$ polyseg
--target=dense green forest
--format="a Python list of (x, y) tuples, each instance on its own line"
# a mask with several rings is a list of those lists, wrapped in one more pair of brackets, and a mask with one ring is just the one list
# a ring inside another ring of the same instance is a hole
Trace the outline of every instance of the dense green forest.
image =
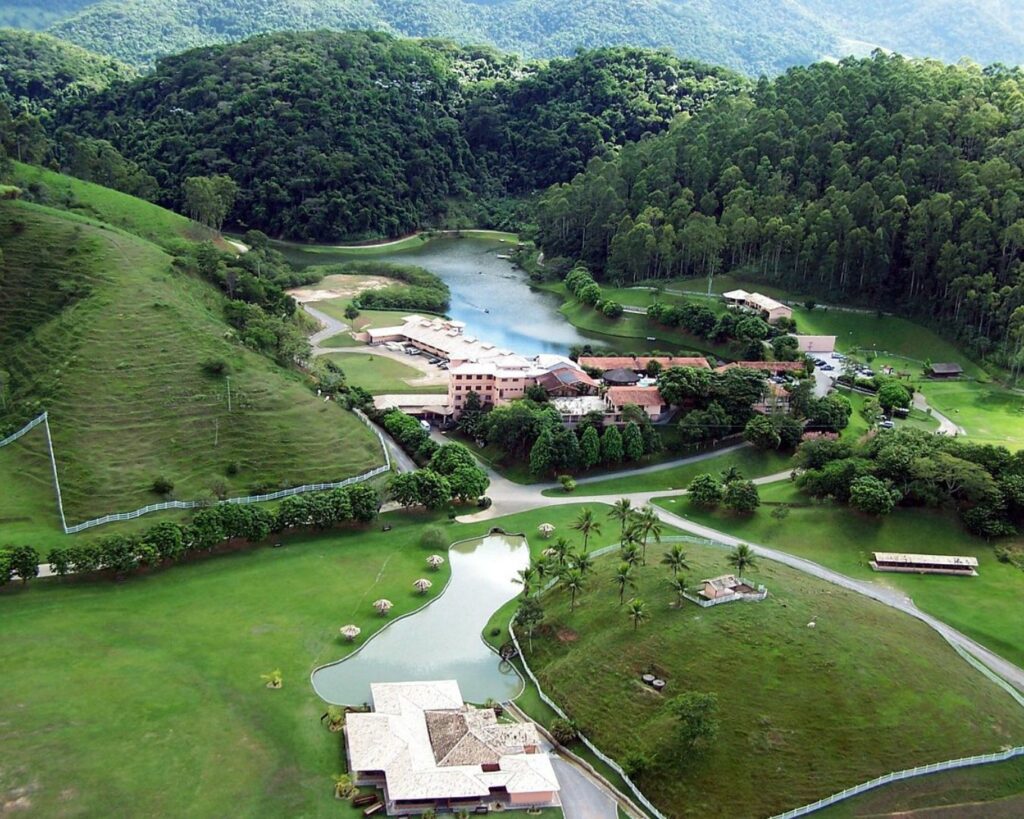
[(51, 108), (67, 99), (84, 96), (107, 87), (113, 82), (135, 76), (134, 70), (116, 60), (98, 55), (51, 36), (0, 28), (0, 52), (2, 59), (0, 66), (0, 97), (10, 108), (36, 111)]
[(317, 0), (61, 0), (11, 0), (0, 3), (0, 24), (31, 28), (52, 27), (53, 33), (94, 50), (139, 65), (151, 65), (159, 57), (202, 45), (238, 40), (264, 32), (318, 29), (377, 29), (404, 36), (449, 38), (462, 43), (485, 43), (529, 57), (554, 57), (613, 44), (670, 49), (681, 56), (725, 65), (752, 75), (771, 74), (832, 55), (865, 54), (876, 46), (916, 56), (931, 56), (954, 62), (965, 55), (981, 62), (1019, 62), (1024, 44), (1024, 11), (1016, 0), (867, 0), (851, 4), (828, 0), (716, 0), (454, 0)]
[(198, 49), (164, 60), (153, 73), (62, 107), (55, 132), (105, 140), (156, 180), (159, 203), (183, 210), (183, 184), (188, 177), (227, 174), (240, 188), (230, 220), (276, 235), (325, 240), (396, 235), (442, 221), (452, 199), (483, 202), (475, 219), (499, 227), (511, 226), (486, 203), (572, 177), (610, 146), (666, 129), (677, 114), (701, 109), (711, 97), (744, 87), (746, 82), (730, 72), (636, 49), (608, 49), (546, 64), (525, 63), (486, 49), (460, 49), (446, 42), (397, 40), (383, 33), (317, 33), (265, 35), (239, 44)]
[(548, 254), (580, 259), (609, 280), (701, 275), (729, 270), (828, 299), (883, 306), (937, 322), (979, 354), (994, 353), (1000, 363), (1020, 367), (1024, 341), (1024, 75), (1018, 69), (957, 67), (878, 54), (870, 59), (792, 69), (774, 81), (762, 80), (752, 92), (722, 97), (696, 116), (677, 123), (668, 134), (628, 146), (613, 158), (593, 160), (586, 174), (547, 192), (538, 210), (539, 240)]

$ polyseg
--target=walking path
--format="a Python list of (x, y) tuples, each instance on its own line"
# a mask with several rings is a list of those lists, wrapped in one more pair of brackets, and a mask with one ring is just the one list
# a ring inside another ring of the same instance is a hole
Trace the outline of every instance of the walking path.
[(930, 407), (925, 396), (920, 391), (915, 391), (913, 395), (913, 407), (926, 413), (930, 413), (933, 418), (939, 422), (939, 428), (936, 433), (953, 437), (967, 435), (966, 431), (962, 426), (958, 425), (946, 416), (939, 412), (934, 407)]
[(348, 325), (311, 306), (307, 303), (301, 303), (302, 309), (321, 324), (321, 329), (310, 336), (309, 340), (314, 356), (320, 355), (326, 352), (336, 352), (340, 350), (320, 347), (321, 343), (334, 336), (345, 332), (350, 329)]

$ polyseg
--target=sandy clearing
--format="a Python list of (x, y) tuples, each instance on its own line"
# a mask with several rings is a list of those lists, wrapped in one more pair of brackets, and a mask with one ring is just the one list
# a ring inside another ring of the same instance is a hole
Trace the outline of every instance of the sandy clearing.
[(302, 303), (324, 301), (334, 299), (350, 299), (365, 291), (381, 289), (394, 284), (394, 280), (382, 276), (332, 275), (325, 278), (315, 287), (303, 287), (291, 289), (287, 291), (297, 302)]

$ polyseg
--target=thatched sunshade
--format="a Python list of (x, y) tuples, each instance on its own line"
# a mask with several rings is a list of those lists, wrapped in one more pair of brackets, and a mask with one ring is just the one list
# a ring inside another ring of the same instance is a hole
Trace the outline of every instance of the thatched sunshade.
[(339, 630), (340, 634), (349, 641), (352, 641), (361, 633), (361, 629), (357, 626), (353, 624), (348, 624), (343, 626)]
[(543, 523), (538, 526), (538, 530), (544, 538), (549, 538), (554, 532), (556, 528), (555, 526), (549, 523)]
[(438, 570), (445, 561), (443, 557), (439, 555), (434, 554), (426, 558), (427, 565), (434, 570)]
[(389, 600), (385, 599), (379, 599), (374, 602), (373, 606), (378, 613), (385, 616), (393, 607), (393, 603)]
[(414, 581), (414, 589), (421, 594), (425, 594), (433, 585), (431, 581), (425, 578), (421, 578)]

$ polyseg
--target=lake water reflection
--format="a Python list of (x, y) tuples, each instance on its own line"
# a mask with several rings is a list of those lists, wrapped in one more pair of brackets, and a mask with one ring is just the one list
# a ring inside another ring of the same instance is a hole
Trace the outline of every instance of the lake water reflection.
[(529, 548), (523, 537), (490, 535), (485, 538), (454, 546), (448, 553), (452, 574), (448, 587), (438, 599), (415, 614), (396, 622), (374, 635), (357, 654), (313, 672), (312, 682), (317, 694), (329, 703), (341, 705), (359, 705), (370, 700), (370, 683), (446, 679), (456, 679), (467, 702), (484, 703), (489, 697), (497, 701), (508, 701), (520, 692), (522, 683), (516, 671), (502, 665), (498, 657), (482, 640), (482, 632), (492, 614), (521, 590), (512, 580), (518, 570), (529, 565)]

